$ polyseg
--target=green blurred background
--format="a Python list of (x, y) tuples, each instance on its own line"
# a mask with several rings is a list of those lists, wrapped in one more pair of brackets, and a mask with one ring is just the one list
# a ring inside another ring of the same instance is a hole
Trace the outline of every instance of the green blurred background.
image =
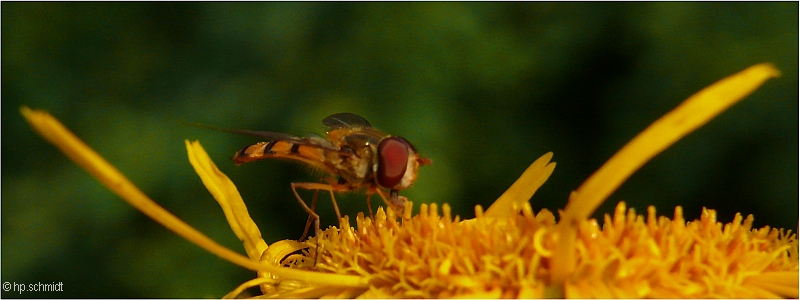
[[(51, 112), (161, 205), (222, 244), (244, 254), (218, 206), (188, 164), (183, 139), (199, 139), (216, 163), (237, 185), (267, 243), (300, 236), (307, 217), (291, 194), (289, 182), (318, 180), (313, 171), (282, 161), (263, 161), (236, 167), (228, 159), (235, 151), (259, 139), (187, 126), (180, 122), (196, 122), (227, 128), (279, 131), (300, 135), (325, 132), (320, 120), (329, 114), (345, 111), (362, 115), (379, 129), (408, 138), (434, 164), (423, 168), (416, 185), (403, 193), (416, 203), (449, 203), (461, 217), (473, 217), (476, 203), (487, 207), (539, 156), (551, 150), (558, 165), (550, 179), (532, 199), (533, 208), (563, 209), (570, 192), (637, 133), (692, 94), (715, 81), (759, 62), (773, 62), (784, 74), (654, 159), (629, 179), (594, 215), (599, 218), (623, 200), (640, 212), (655, 204), (659, 214), (671, 216), (676, 205), (682, 205), (688, 218), (697, 218), (703, 206), (718, 209), (718, 220), (728, 223), (736, 212), (755, 215), (755, 223), (796, 230), (798, 225), (798, 3), (93, 3), (4, 3), (2, 9), (2, 282), (63, 282), (65, 293), (2, 293), (2, 297), (111, 297), (219, 297), (256, 274), (217, 258), (163, 228), (118, 198), (32, 131), (19, 114), (21, 104)], [(363, 193), (337, 196), (344, 214), (366, 211)], [(326, 195), (317, 207), (324, 224), (333, 224), (335, 217)]]

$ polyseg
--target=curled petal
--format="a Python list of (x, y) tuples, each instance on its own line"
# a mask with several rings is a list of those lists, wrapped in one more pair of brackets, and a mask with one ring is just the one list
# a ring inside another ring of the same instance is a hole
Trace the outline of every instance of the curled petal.
[(266, 242), (262, 239), (260, 231), (249, 215), (246, 207), (236, 187), (231, 180), (216, 167), (198, 141), (191, 142), (185, 141), (190, 163), (194, 168), (197, 173), (208, 190), (217, 201), (221, 207), (231, 228), (235, 234), (243, 243), (246, 251), (251, 260), (258, 261), (263, 253), (267, 248)]

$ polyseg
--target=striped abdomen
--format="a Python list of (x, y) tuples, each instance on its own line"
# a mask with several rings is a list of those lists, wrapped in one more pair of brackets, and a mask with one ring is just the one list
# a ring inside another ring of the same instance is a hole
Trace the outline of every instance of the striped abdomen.
[(275, 158), (288, 159), (306, 163), (312, 166), (333, 174), (337, 173), (334, 167), (327, 163), (325, 156), (325, 150), (320, 148), (295, 143), (287, 141), (276, 140), (278, 141), (262, 142), (245, 147), (236, 152), (232, 158), (236, 165), (263, 159)]

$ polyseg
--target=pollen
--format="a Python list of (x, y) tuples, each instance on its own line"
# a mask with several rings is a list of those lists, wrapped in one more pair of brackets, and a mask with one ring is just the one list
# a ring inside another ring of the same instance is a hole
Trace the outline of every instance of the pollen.
[[(439, 214), (437, 204), (421, 205), (419, 214), (407, 220), (398, 220), (390, 209), (388, 214), (380, 209), (374, 220), (359, 214), (353, 228), (344, 217), (342, 229), (332, 227), (323, 232), (316, 272), (367, 277), (370, 285), (355, 296), (371, 298), (382, 297), (403, 298), (488, 297), (516, 298), (521, 297), (622, 298), (797, 297), (798, 245), (795, 235), (790, 232), (767, 227), (759, 229), (750, 228), (754, 217), (737, 215), (731, 223), (717, 223), (715, 210), (704, 209), (699, 221), (685, 222), (681, 208), (677, 207), (672, 218), (656, 215), (655, 208), (649, 206), (646, 216), (638, 214), (620, 201), (613, 214), (605, 214), (602, 227), (594, 218), (578, 223), (575, 271), (562, 284), (551, 281), (553, 261), (559, 258), (554, 253), (559, 238), (555, 216), (545, 208), (535, 214), (526, 202), (519, 214), (509, 219), (495, 219), (483, 216), (467, 221), (451, 216), (449, 205), (443, 205)], [(305, 255), (314, 255), (314, 251), (306, 251)], [(340, 293), (329, 285), (328, 290)], [(313, 261), (313, 257), (309, 256), (304, 261)], [(289, 266), (307, 268), (300, 265)]]
[[(427, 205), (421, 204), (419, 213), (410, 219), (398, 221), (390, 209), (387, 215), (381, 208), (373, 220), (360, 214), (356, 218), (356, 227), (351, 227), (347, 222), (341, 231), (350, 234), (331, 234), (339, 231), (335, 228), (328, 229), (321, 240), (322, 250), (318, 269), (327, 272), (356, 275), (365, 274), (370, 277), (370, 288), (361, 296), (366, 297), (410, 297), (433, 298), (496, 294), (502, 297), (518, 297), (524, 286), (526, 291), (533, 289), (541, 291), (545, 286), (546, 274), (541, 272), (542, 254), (533, 246), (537, 232), (546, 231), (555, 224), (554, 216), (545, 209), (537, 215), (532, 214), (528, 205), (524, 209), (524, 213), (515, 218), (501, 222), (484, 217), (464, 222), (458, 216), (452, 218), (449, 205), (443, 205), (441, 215), (436, 204)], [(552, 248), (552, 234), (540, 235), (537, 244)]]

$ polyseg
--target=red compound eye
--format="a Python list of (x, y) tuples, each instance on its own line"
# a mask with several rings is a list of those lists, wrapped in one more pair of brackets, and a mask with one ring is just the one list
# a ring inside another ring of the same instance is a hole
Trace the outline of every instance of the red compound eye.
[(398, 137), (390, 137), (381, 141), (377, 148), (378, 150), (378, 168), (376, 176), (379, 185), (385, 188), (392, 188), (400, 183), (406, 172), (411, 147), (409, 143), (403, 139)]

